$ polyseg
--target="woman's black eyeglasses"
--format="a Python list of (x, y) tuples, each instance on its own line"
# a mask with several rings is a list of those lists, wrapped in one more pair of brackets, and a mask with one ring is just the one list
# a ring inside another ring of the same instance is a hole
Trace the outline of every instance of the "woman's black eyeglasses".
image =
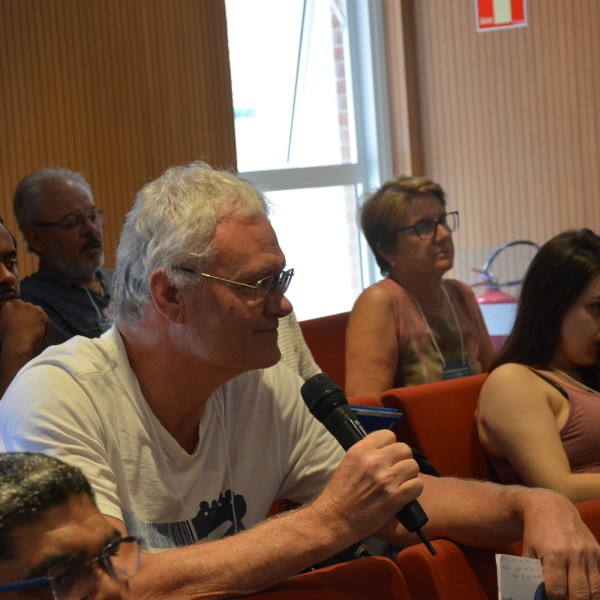
[(410, 230), (414, 230), (418, 237), (423, 240), (435, 238), (437, 234), (437, 229), (440, 225), (450, 232), (455, 232), (459, 226), (459, 214), (457, 210), (443, 215), (436, 221), (428, 219), (424, 219), (413, 225), (394, 230), (400, 232)]

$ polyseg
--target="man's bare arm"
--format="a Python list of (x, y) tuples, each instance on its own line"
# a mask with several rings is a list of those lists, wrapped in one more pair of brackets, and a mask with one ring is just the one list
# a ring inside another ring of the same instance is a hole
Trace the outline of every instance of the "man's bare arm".
[[(130, 581), (132, 599), (172, 598), (176, 599), (225, 597), (253, 592), (274, 584), (334, 555), (377, 530), (404, 505), (418, 496), (422, 489), (417, 466), (407, 445), (395, 443), (395, 435), (390, 431), (380, 431), (372, 434), (351, 448), (322, 493), (313, 501), (302, 508), (284, 513), (232, 537), (144, 556), (141, 570)], [(108, 518), (125, 535), (124, 523)]]
[(45, 338), (48, 325), (48, 318), (45, 312), (39, 307), (21, 300), (12, 300), (4, 304), (0, 311), (0, 396), (2, 396), (12, 380), (21, 367), (34, 357), (37, 347)]
[[(424, 530), (431, 539), (443, 537), (473, 547), (494, 548), (522, 539), (524, 543), (524, 555), (542, 559), (547, 595), (551, 599), (564, 598), (567, 590), (570, 598), (600, 599), (600, 548), (597, 541), (581, 519), (575, 506), (563, 496), (550, 490), (512, 486), (450, 478), (436, 478), (422, 475), (425, 485), (419, 501), (430, 518)], [(381, 532), (381, 536), (401, 546), (418, 542), (414, 534), (409, 534), (392, 519)]]

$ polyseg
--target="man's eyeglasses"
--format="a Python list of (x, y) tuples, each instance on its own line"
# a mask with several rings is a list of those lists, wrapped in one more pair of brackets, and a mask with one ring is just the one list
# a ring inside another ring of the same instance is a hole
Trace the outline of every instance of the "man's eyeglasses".
[(98, 208), (94, 208), (88, 211), (80, 213), (73, 213), (66, 216), (60, 221), (56, 222), (34, 222), (29, 225), (40, 227), (58, 227), (67, 230), (81, 229), (88, 222), (89, 222), (96, 227), (101, 227), (104, 219), (104, 212)]
[(435, 238), (437, 234), (437, 228), (441, 225), (449, 232), (455, 232), (459, 226), (459, 214), (457, 210), (443, 215), (436, 221), (428, 219), (423, 220), (413, 225), (395, 230), (396, 232), (400, 232), (408, 230), (414, 230), (418, 237), (423, 240)]
[(130, 576), (138, 571), (140, 563), (140, 539), (129, 535), (106, 546), (98, 556), (92, 559), (81, 557), (74, 558), (53, 566), (48, 569), (45, 576), (0, 586), (0, 593), (14, 591), (21, 591), (49, 586), (54, 600), (80, 600), (92, 593), (97, 583), (96, 566), (100, 567), (112, 578), (116, 581), (124, 581)]
[(227, 283), (233, 285), (251, 289), (253, 292), (252, 300), (259, 302), (265, 300), (268, 295), (276, 291), (283, 295), (288, 289), (295, 270), (292, 268), (275, 275), (263, 278), (253, 285), (239, 282), (196, 271), (190, 268), (179, 266), (174, 267), (174, 269), (194, 274), (203, 277)]

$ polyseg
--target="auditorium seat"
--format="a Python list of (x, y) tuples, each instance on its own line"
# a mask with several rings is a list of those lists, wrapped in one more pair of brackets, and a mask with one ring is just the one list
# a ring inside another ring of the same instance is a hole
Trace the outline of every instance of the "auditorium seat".
[[(413, 600), (494, 600), (498, 597), (497, 574), (494, 550), (485, 550), (463, 547), (448, 540), (440, 539), (432, 542), (437, 552), (434, 557), (422, 543), (406, 548), (398, 554), (397, 561)], [(502, 553), (520, 554), (520, 544), (505, 548)]]
[(388, 390), (380, 396), (384, 406), (398, 409), (403, 414), (403, 418), (395, 430), (399, 440), (417, 448), (427, 456), (442, 475), (455, 476), (482, 479), (490, 479), (491, 475), (486, 457), (480, 444), (476, 428), (475, 415), (479, 392), (488, 374), (480, 374), (466, 377)]
[[(431, 541), (437, 552), (434, 557), (423, 544), (417, 544), (404, 549), (397, 555), (397, 563), (402, 573), (412, 600), (494, 600), (498, 598), (495, 554), (500, 553), (521, 556), (523, 551), (522, 542), (517, 542), (498, 549), (479, 549), (467, 547), (442, 539)], [(600, 540), (600, 498), (575, 504), (582, 518), (596, 539)]]
[(346, 329), (349, 311), (337, 314), (306, 320), (299, 322), (305, 340), (316, 362), (325, 374), (329, 375), (342, 389), (345, 383), (345, 343)]
[(348, 403), (352, 405), (356, 405), (378, 407), (382, 407), (384, 406), (380, 397), (372, 395), (364, 394), (359, 395), (351, 396), (347, 398)]
[(600, 540), (600, 499), (594, 499), (575, 504), (583, 520), (599, 542)]
[(264, 591), (243, 597), (264, 600), (389, 600), (412, 600), (402, 573), (391, 560), (380, 557), (368, 557), (324, 568), (292, 577)]

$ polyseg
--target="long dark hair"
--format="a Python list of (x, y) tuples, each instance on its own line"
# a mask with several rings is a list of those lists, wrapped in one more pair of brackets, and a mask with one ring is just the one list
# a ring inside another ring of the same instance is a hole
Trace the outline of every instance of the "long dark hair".
[(593, 277), (600, 274), (600, 237), (588, 229), (566, 231), (552, 238), (542, 246), (533, 259), (527, 271), (523, 283), (515, 323), (506, 343), (493, 364), (492, 369), (506, 363), (512, 362), (539, 368), (547, 368), (554, 355), (559, 340), (563, 319), (568, 309), (572, 306)]

